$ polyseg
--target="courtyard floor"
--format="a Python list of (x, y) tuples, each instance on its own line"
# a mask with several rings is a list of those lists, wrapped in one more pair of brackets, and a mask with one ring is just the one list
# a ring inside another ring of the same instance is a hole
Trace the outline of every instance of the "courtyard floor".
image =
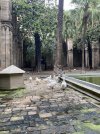
[(25, 85), (26, 89), (24, 89), (8, 92), (10, 91), (0, 92), (0, 134), (100, 134), (100, 110), (99, 103), (92, 99), (68, 87), (64, 91), (60, 89), (60, 84), (56, 85), (54, 89), (48, 88), (48, 83), (43, 80), (41, 80), (38, 84), (35, 79), (35, 75), (32, 75), (33, 79), (31, 83), (29, 80), (30, 73), (25, 76)]

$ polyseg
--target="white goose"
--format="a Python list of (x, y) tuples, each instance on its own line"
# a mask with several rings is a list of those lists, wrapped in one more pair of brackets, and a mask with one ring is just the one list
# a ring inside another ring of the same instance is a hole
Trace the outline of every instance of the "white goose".
[(66, 90), (64, 89), (68, 86), (64, 78), (61, 84), (61, 89), (64, 90)]
[(32, 78), (30, 75), (29, 80), (30, 84), (31, 83), (33, 79)]

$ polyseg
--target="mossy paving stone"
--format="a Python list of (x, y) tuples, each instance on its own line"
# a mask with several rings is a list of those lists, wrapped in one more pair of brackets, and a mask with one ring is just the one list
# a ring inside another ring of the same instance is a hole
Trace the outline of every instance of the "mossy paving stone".
[(95, 118), (96, 121), (96, 117), (98, 119), (100, 115), (99, 115), (95, 112), (89, 112), (87, 113), (86, 113), (82, 116), (81, 121), (83, 121), (83, 122), (87, 120), (93, 120)]
[(12, 129), (10, 130), (11, 134), (13, 133), (17, 133), (16, 134), (21, 132), (21, 128), (14, 128), (16, 129)]
[(6, 108), (7, 105), (1, 104), (0, 105), (0, 109), (2, 109)]
[[(77, 132), (84, 132), (84, 134), (93, 134), (91, 133), (95, 134), (99, 134), (100, 132), (100, 125), (96, 125), (88, 121), (84, 123), (80, 122), (82, 121), (76, 121), (78, 122), (74, 122), (74, 127)], [(77, 133), (76, 132), (76, 134), (77, 134)]]
[(81, 113), (85, 113), (94, 112), (98, 109), (94, 108), (89, 108), (91, 109), (85, 108), (87, 109), (83, 109), (82, 108)]
[(0, 116), (0, 120), (7, 118), (11, 118), (12, 114), (11, 113), (9, 114), (4, 114), (4, 111), (3, 114), (1, 112)]
[(87, 108), (85, 109), (97, 108), (95, 105), (89, 102), (88, 103), (82, 104), (82, 108), (84, 109)]
[(1, 123), (5, 123), (11, 120), (10, 119), (10, 118), (0, 118), (0, 125)]
[(14, 122), (15, 121), (20, 121), (24, 120), (24, 117), (22, 116), (12, 116), (10, 120), (10, 121)]
[(100, 124), (98, 125), (96, 125), (92, 123), (84, 123), (84, 127), (89, 128), (91, 130), (96, 131), (94, 132), (99, 132), (100, 134)]
[[(39, 131), (35, 131), (31, 132), (27, 132), (26, 134), (41, 134), (41, 132)], [(25, 133), (24, 132), (24, 134), (25, 134)]]
[(87, 131), (82, 131), (71, 133), (74, 134), (100, 134), (100, 133), (89, 130), (85, 130)]
[(10, 132), (8, 131), (0, 131), (0, 134), (10, 134)]
[(92, 121), (95, 117), (95, 119), (100, 117), (99, 116), (96, 112), (92, 112), (90, 113), (83, 113), (77, 116), (77, 119), (83, 122), (88, 121)]
[(93, 118), (93, 124), (98, 125), (100, 125), (100, 118)]
[(71, 134), (86, 134), (82, 131), (78, 131), (80, 132), (75, 132)]
[[(93, 134), (89, 132), (95, 132), (99, 133), (95, 130), (92, 130), (85, 124), (94, 123), (94, 125), (99, 125), (99, 119), (97, 122), (97, 117), (99, 117), (99, 115), (98, 111), (94, 110), (97, 108), (95, 106), (90, 103), (80, 104), (74, 105), (74, 101), (73, 103), (69, 101), (73, 98), (70, 98), (70, 100), (65, 101), (67, 97), (68, 96), (62, 96), (62, 98), (60, 94), (60, 98), (57, 98), (61, 101), (59, 102), (56, 98), (54, 103), (50, 102), (48, 98), (48, 100), (44, 99), (42, 99), (42, 101), (39, 99), (38, 98), (34, 100), (34, 95), (33, 98), (33, 102), (30, 103), (33, 103), (25, 107), (28, 111), (23, 110), (24, 113), (25, 111), (24, 115), (21, 115), (21, 110), (17, 111), (18, 110), (18, 106), (17, 106), (11, 115), (16, 117), (19, 116), (23, 116), (23, 120), (14, 119), (16, 120), (11, 121), (11, 125), (4, 126), (6, 125), (4, 124), (5, 125), (1, 128), (6, 128), (2, 130), (6, 130), (6, 131), (10, 130), (11, 134), (14, 133), (16, 134), (16, 130), (20, 129), (19, 130), (19, 134), (23, 133), (24, 134), (27, 132), (27, 134), (40, 134), (40, 132), (39, 130), (48, 134), (51, 132), (53, 132), (49, 130), (53, 130), (54, 127), (53, 126), (55, 125), (56, 134), (66, 134), (71, 133), (69, 134), (75, 133), (76, 130), (77, 132), (76, 134), (84, 134), (79, 132), (83, 132), (86, 134)], [(50, 113), (52, 114), (52, 116), (45, 119), (46, 118), (40, 118), (39, 116), (39, 112), (40, 114), (42, 110), (46, 111), (43, 113)], [(29, 113), (32, 114), (31, 109), (35, 106), (39, 108), (36, 110), (35, 110), (37, 114), (31, 115), (29, 115)], [(30, 128), (28, 127), (34, 128), (33, 130), (29, 132), (27, 128)], [(15, 94), (11, 94), (12, 97), (17, 97), (15, 92)], [(17, 105), (15, 104), (14, 103), (12, 108), (14, 109), (14, 105)], [(57, 114), (53, 115), (52, 113), (54, 112)], [(57, 116), (61, 116), (58, 120)], [(33, 104), (35, 100), (36, 102), (37, 103)], [(43, 131), (41, 130), (45, 129), (45, 131)], [(49, 132), (49, 133), (46, 133), (48, 130)], [(5, 109), (3, 106), (2, 109)], [(17, 92), (19, 95), (21, 92), (20, 93)], [(74, 96), (70, 96), (68, 97), (72, 97)], [(54, 99), (53, 95), (52, 98)], [(19, 101), (17, 100), (16, 100), (17, 102)], [(50, 129), (47, 128), (50, 127)], [(55, 93), (56, 95), (56, 90)], [(64, 114), (64, 118), (63, 116)], [(61, 92), (62, 94), (62, 91)], [(4, 118), (5, 120), (5, 117)], [(40, 125), (40, 128), (39, 127)]]
[(30, 116), (28, 115), (24, 115), (24, 123), (29, 123), (30, 125), (30, 122), (37, 122), (34, 120), (39, 119), (39, 115), (34, 115)]
[(0, 131), (6, 131), (10, 130), (10, 131), (15, 129), (19, 129), (20, 127), (22, 133), (24, 131), (27, 129), (28, 126), (29, 128), (29, 124), (22, 124), (16, 125), (18, 124), (14, 125), (16, 124), (13, 125), (12, 123), (11, 125), (7, 125), (7, 126), (0, 127)]

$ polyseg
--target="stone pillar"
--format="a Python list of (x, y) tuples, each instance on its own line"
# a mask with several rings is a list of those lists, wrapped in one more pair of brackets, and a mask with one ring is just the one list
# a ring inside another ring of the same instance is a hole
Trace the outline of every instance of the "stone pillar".
[(7, 34), (6, 33), (7, 27), (1, 27), (1, 67), (2, 69), (6, 67), (6, 44), (7, 44), (6, 40), (6, 36)]
[(10, 65), (13, 65), (13, 35), (11, 30), (10, 33)]
[[(0, 23), (0, 71), (1, 69), (1, 22)], [(1, 12), (0, 11), (0, 13), (1, 13)], [(1, 20), (1, 17), (0, 19)]]
[(67, 56), (67, 61), (68, 67), (73, 68), (73, 43), (72, 39), (68, 39), (67, 42), (67, 49), (68, 47)]
[(87, 67), (88, 69), (89, 65), (89, 57), (88, 48), (86, 44), (85, 46), (85, 67)]
[(12, 40), (12, 36), (9, 25), (3, 24), (2, 23), (1, 32), (1, 66), (2, 68), (6, 68), (7, 66), (11, 65), (11, 48)]
[(99, 62), (100, 58), (99, 55), (100, 57), (99, 52), (99, 42), (97, 41), (92, 41), (92, 68), (95, 69), (93, 68), (98, 68), (99, 66)]
[[(0, 11), (0, 71), (1, 69), (1, 9)], [(0, 9), (1, 7), (1, 0), (0, 1)]]
[(13, 63), (16, 67), (17, 63), (17, 50), (16, 43), (16, 39), (14, 39), (13, 42)]

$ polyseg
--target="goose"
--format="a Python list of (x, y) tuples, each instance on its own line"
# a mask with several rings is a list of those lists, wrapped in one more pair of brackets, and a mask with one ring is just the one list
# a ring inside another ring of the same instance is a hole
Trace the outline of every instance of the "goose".
[(65, 80), (64, 78), (61, 84), (61, 89), (64, 90), (65, 90), (66, 86), (67, 88), (67, 84)]
[(59, 82), (59, 77), (54, 75), (53, 77), (53, 81), (54, 80), (57, 82)]
[(50, 82), (52, 80), (52, 76), (50, 74), (50, 76), (45, 78), (44, 81), (46, 82)]
[(55, 80), (51, 80), (47, 86), (48, 86), (48, 88), (54, 89), (54, 88), (57, 83)]
[(29, 78), (30, 83), (31, 81), (32, 83), (32, 79), (33, 80), (31, 76)]
[(35, 80), (37, 84), (40, 84), (41, 82), (41, 78), (40, 80), (37, 76), (35, 79)]

